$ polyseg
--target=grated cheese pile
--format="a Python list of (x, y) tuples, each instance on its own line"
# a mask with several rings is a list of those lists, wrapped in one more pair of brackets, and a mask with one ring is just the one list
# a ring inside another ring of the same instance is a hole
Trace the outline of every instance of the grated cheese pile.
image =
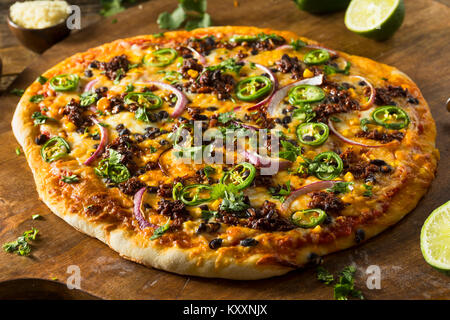
[(65, 1), (26, 1), (24, 2), (15, 2), (10, 8), (10, 17), (14, 23), (22, 27), (32, 29), (41, 29), (56, 25), (62, 22), (67, 18), (69, 4)]

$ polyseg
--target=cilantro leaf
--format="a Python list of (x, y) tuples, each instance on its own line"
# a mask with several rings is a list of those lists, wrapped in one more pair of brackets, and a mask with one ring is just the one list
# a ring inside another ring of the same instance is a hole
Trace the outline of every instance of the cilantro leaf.
[(354, 297), (361, 299), (365, 299), (360, 290), (355, 290), (354, 285), (354, 275), (357, 269), (353, 266), (348, 266), (342, 270), (339, 278), (337, 283), (334, 288), (334, 298), (337, 300), (347, 300), (349, 296)]
[(37, 80), (41, 85), (45, 84), (48, 80), (46, 77), (40, 75), (37, 79)]
[(46, 123), (46, 121), (50, 119), (50, 120), (54, 120), (54, 119), (44, 115), (40, 112), (37, 111), (32, 114), (31, 118), (34, 119), (34, 125), (38, 125)]
[(219, 70), (233, 72), (237, 74), (238, 74), (243, 66), (243, 64), (241, 63), (236, 62), (235, 58), (230, 58), (216, 65), (207, 67), (206, 70), (215, 71), (215, 70)]
[(295, 162), (297, 158), (301, 153), (301, 147), (297, 147), (295, 146), (291, 143), (287, 141), (283, 140), (280, 141), (280, 142), (284, 150), (284, 151), (279, 152), (279, 157), (290, 161)]
[(166, 232), (168, 231), (170, 227), (170, 223), (171, 219), (169, 217), (169, 219), (164, 225), (159, 227), (155, 230), (153, 234), (150, 238), (150, 240), (154, 240), (160, 237)]
[(336, 182), (338, 183), (334, 184), (332, 188), (327, 189), (328, 192), (339, 193), (347, 193), (351, 191), (350, 186), (354, 183), (350, 182)]
[(334, 277), (333, 274), (332, 274), (324, 268), (320, 266), (317, 269), (317, 279), (322, 282), (328, 285), (329, 284), (330, 284), (334, 281)]
[(11, 90), (10, 93), (17, 96), (21, 97), (24, 93), (25, 90), (23, 89), (19, 89), (15, 88)]
[(225, 211), (240, 212), (245, 210), (250, 207), (247, 203), (244, 202), (245, 198), (243, 192), (236, 192), (236, 193), (225, 190), (224, 197), (220, 206), (220, 209)]
[(366, 184), (363, 184), (363, 185), (366, 190), (363, 194), (364, 197), (372, 197), (373, 193), (372, 190), (373, 188), (374, 187)]
[(18, 237), (17, 240), (3, 244), (3, 248), (5, 252), (11, 253), (15, 253), (22, 256), (25, 256), (29, 255), (31, 251), (31, 247), (29, 243), (30, 240), (35, 240), (39, 231), (37, 229), (33, 228), (32, 229), (24, 232), (22, 236)]
[(306, 104), (302, 105), (293, 111), (292, 116), (295, 119), (300, 120), (303, 122), (309, 122), (315, 118), (316, 114), (313, 110), (310, 104)]
[(38, 95), (32, 95), (34, 96), (30, 97), (29, 101), (33, 103), (38, 103), (44, 100), (44, 95), (40, 94), (36, 94)]
[(125, 10), (125, 7), (123, 6), (124, 0), (101, 0), (100, 2), (102, 6), (100, 13), (102, 16), (107, 17), (114, 15)]
[(160, 28), (163, 29), (173, 30), (179, 28), (183, 23), (186, 19), (187, 16), (185, 11), (183, 7), (179, 5), (172, 13), (165, 12), (161, 13), (158, 17), (157, 22)]
[(366, 118), (362, 118), (360, 121), (360, 127), (364, 132), (368, 132), (369, 131), (368, 124), (370, 124), (373, 122), (370, 119)]
[(177, 8), (171, 13), (167, 12), (162, 12), (158, 17), (157, 22), (160, 28), (165, 29), (173, 30), (179, 28), (184, 24), (186, 29), (189, 30), (202, 27), (208, 27), (212, 24), (210, 15), (206, 13), (207, 5), (207, 0), (178, 0), (179, 4)]
[(291, 192), (291, 190), (290, 181), (287, 181), (284, 186), (273, 187), (269, 187), (269, 193), (271, 194), (272, 198), (277, 199), (281, 202), (284, 202), (286, 198)]
[(222, 113), (218, 116), (218, 121), (223, 124), (225, 124), (234, 119), (235, 117), (235, 113), (232, 111), (228, 112)]
[(94, 92), (85, 92), (81, 94), (80, 99), (80, 104), (83, 108), (84, 107), (94, 104), (97, 101), (98, 95)]
[(64, 176), (60, 179), (64, 182), (70, 184), (74, 183), (79, 182), (79, 177), (76, 175), (73, 174), (69, 176)]

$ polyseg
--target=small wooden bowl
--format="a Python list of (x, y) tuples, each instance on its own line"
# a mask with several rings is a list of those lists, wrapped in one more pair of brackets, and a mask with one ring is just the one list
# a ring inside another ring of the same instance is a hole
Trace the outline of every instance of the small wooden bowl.
[(68, 36), (71, 30), (66, 26), (66, 20), (56, 25), (49, 27), (41, 29), (33, 29), (23, 28), (12, 21), (8, 14), (7, 19), (9, 28), (16, 38), (27, 48), (35, 52), (39, 53), (43, 52), (59, 41), (63, 39)]

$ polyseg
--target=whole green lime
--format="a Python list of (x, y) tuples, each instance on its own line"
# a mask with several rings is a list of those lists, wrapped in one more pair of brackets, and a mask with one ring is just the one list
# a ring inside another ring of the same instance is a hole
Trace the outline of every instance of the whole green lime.
[(294, 1), (300, 9), (312, 13), (327, 13), (342, 10), (346, 8), (351, 0), (294, 0)]

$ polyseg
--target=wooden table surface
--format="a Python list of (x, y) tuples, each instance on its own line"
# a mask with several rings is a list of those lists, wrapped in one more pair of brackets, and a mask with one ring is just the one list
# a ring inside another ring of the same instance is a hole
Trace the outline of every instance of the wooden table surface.
[[(233, 0), (209, 0), (209, 10), (216, 25), (250, 25), (290, 30), (319, 41), (330, 47), (393, 65), (405, 72), (418, 84), (429, 104), (438, 128), (437, 145), (441, 153), (437, 176), (429, 191), (415, 210), (394, 227), (361, 245), (326, 257), (323, 265), (335, 273), (351, 263), (357, 266), (356, 284), (368, 299), (450, 299), (450, 278), (430, 267), (422, 257), (419, 245), (420, 228), (431, 211), (449, 199), (450, 121), (445, 106), (450, 85), (449, 53), (450, 49), (450, 9), (447, 1), (417, 0), (406, 0), (406, 18), (401, 28), (392, 39), (385, 42), (377, 42), (357, 36), (346, 29), (343, 22), (344, 12), (321, 16), (315, 16), (300, 11), (289, 0), (240, 1), (238, 7), (233, 6)], [(54, 215), (38, 199), (31, 173), (23, 156), (17, 156), (14, 151), (18, 145), (11, 132), (10, 121), (18, 98), (5, 94), (1, 98), (2, 116), (0, 120), (0, 215), (0, 243), (11, 241), (33, 225), (40, 230), (40, 237), (33, 247), (32, 255), (28, 258), (0, 252), (0, 281), (24, 278), (51, 279), (64, 285), (70, 276), (66, 269), (72, 265), (79, 266), (81, 274), (81, 290), (101, 298), (134, 299), (332, 299), (332, 288), (317, 282), (314, 269), (299, 270), (280, 277), (255, 281), (234, 281), (181, 276), (149, 268), (124, 260), (100, 242), (78, 232)], [(74, 34), (35, 59), (14, 82), (12, 87), (24, 88), (42, 72), (66, 56), (118, 38), (160, 32), (155, 22), (157, 15), (164, 10), (173, 10), (176, 1), (155, 0), (128, 10), (116, 16), (118, 23), (112, 24), (110, 18)], [(377, 264), (381, 270), (381, 289), (369, 290), (366, 286), (366, 267)], [(43, 220), (31, 220), (31, 214), (42, 214)], [(14, 288), (10, 282), (7, 287), (11, 295)], [(20, 290), (27, 282), (22, 281), (16, 287)], [(0, 284), (0, 296), (5, 285)]]

